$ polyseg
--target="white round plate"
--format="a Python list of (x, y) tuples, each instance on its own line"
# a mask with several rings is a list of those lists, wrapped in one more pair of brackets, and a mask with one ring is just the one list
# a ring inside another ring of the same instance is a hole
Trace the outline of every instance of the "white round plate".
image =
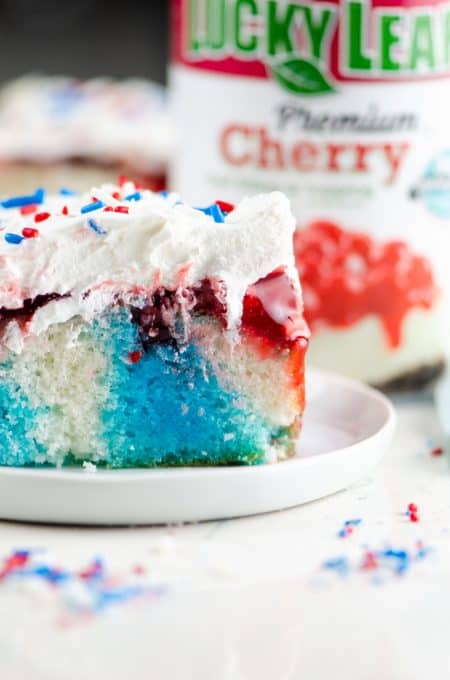
[(389, 446), (393, 434), (395, 419), (393, 408), (388, 400), (380, 393), (359, 383), (337, 376), (311, 371), (308, 380), (308, 406), (296, 456), (281, 463), (247, 467), (175, 468), (83, 471), (79, 469), (25, 469), (0, 467), (0, 519), (68, 524), (105, 525), (156, 524), (196, 521), (243, 516), (283, 509), (312, 501), (346, 488), (368, 473), (379, 461)]

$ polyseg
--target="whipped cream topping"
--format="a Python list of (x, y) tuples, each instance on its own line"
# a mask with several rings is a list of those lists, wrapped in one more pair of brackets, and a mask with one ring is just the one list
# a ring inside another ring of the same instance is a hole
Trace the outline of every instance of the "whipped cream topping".
[(165, 87), (139, 79), (120, 81), (104, 78), (81, 81), (65, 77), (25, 76), (3, 87), (0, 93), (0, 161), (24, 161), (40, 163), (51, 163), (73, 158), (81, 158), (104, 163), (125, 163), (142, 172), (160, 172), (165, 169), (172, 147), (173, 136), (167, 108)]
[[(176, 194), (163, 195), (137, 190), (133, 183), (127, 182), (121, 186), (105, 185), (82, 196), (50, 196), (37, 206), (17, 208), (4, 207), (0, 208), (0, 310), (20, 310), (26, 301), (49, 295), (65, 296), (50, 301), (36, 310), (24, 329), (16, 320), (9, 321), (0, 341), (14, 352), (21, 352), (24, 334), (39, 334), (51, 325), (79, 316), (88, 320), (118, 299), (137, 306), (144, 304), (159, 287), (175, 290), (190, 287), (207, 278), (225, 283), (228, 329), (236, 329), (241, 320), (243, 298), (249, 286), (281, 266), (285, 268), (299, 294), (300, 290), (294, 260), (292, 238), (295, 225), (287, 197), (278, 192), (247, 198), (225, 217), (221, 212), (212, 216), (181, 202)], [(282, 323), (289, 310), (278, 307), (275, 321)]]

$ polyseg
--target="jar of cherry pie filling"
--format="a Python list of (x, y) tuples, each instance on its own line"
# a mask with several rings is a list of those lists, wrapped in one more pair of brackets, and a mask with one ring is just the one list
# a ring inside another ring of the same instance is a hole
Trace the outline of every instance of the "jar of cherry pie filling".
[(333, 0), (321, 1), (249, 0), (172, 0), (172, 104), (183, 148), (173, 162), (171, 183), (187, 200), (201, 204), (216, 196), (232, 203), (248, 194), (279, 189), (289, 195), (298, 223), (294, 246), (304, 293), (305, 311), (313, 333), (309, 363), (392, 389), (424, 386), (443, 369), (448, 339), (446, 303), (450, 278), (448, 255), (450, 247), (450, 6), (439, 0)]

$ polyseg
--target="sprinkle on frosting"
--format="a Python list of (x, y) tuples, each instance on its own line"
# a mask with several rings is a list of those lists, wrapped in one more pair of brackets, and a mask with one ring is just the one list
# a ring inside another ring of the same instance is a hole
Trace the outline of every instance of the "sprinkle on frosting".
[(49, 212), (41, 212), (34, 215), (34, 220), (37, 224), (38, 223), (42, 222), (48, 219), (51, 215)]
[(81, 213), (83, 214), (98, 210), (104, 207), (104, 203), (98, 200), (86, 205), (85, 205), (81, 207)]
[(0, 206), (6, 209), (20, 208), (26, 206), (35, 204), (39, 205), (43, 203), (45, 197), (45, 193), (43, 189), (39, 188), (34, 194), (30, 195), (23, 195), (9, 198), (4, 200), (0, 202)]
[(125, 197), (125, 200), (130, 201), (140, 201), (142, 197), (140, 192), (135, 192), (130, 194)]
[[(8, 199), (0, 205), (0, 222), (4, 237), (0, 242), (0, 307), (7, 311), (23, 308), (24, 301), (55, 294), (25, 326), (8, 335), (8, 348), (21, 353), (23, 344), (17, 334), (40, 334), (51, 325), (78, 316), (88, 320), (119, 299), (133, 305), (144, 304), (160, 286), (172, 290), (194, 286), (206, 278), (220, 282), (226, 292), (226, 325), (231, 332), (241, 324), (244, 297), (248, 288), (283, 264), (294, 288), (299, 287), (293, 254), (292, 239), (295, 223), (286, 197), (277, 192), (245, 199), (228, 214), (216, 203), (200, 210), (184, 204), (175, 193), (160, 194), (137, 189), (135, 184), (124, 177), (118, 185), (107, 184), (93, 189), (84, 195), (59, 194), (45, 198), (41, 189), (31, 196)], [(268, 311), (276, 314), (277, 324), (287, 322), (288, 308)], [(40, 213), (25, 214), (19, 209), (26, 203), (40, 206)], [(30, 220), (40, 223), (39, 231), (30, 225)], [(88, 215), (95, 210), (95, 220)], [(4, 339), (0, 338), (0, 350)]]
[(97, 223), (94, 219), (89, 219), (87, 223), (88, 223), (89, 227), (99, 235), (102, 235), (100, 236), (106, 235), (107, 232), (102, 229)]
[(14, 244), (18, 244), (22, 242), (23, 241), (23, 237), (21, 235), (8, 232), (4, 235), (4, 238), (7, 243)]
[(35, 228), (29, 227), (24, 227), (22, 230), (22, 235), (26, 238), (35, 238), (39, 236), (39, 230)]

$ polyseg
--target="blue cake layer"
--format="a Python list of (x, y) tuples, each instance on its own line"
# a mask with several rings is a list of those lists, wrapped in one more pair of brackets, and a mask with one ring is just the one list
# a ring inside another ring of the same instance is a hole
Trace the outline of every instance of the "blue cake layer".
[(26, 396), (14, 382), (12, 362), (8, 362), (0, 365), (0, 465), (21, 466), (32, 464), (46, 453), (31, 434), (34, 422), (43, 415), (47, 409), (44, 407), (32, 408)]
[[(149, 345), (139, 362), (133, 364), (128, 359), (129, 353), (140, 349), (139, 328), (132, 322), (128, 312), (121, 307), (105, 315), (86, 328), (85, 332), (106, 357), (106, 368), (86, 389), (100, 389), (105, 397), (99, 405), (99, 450), (103, 451), (102, 463), (114, 467), (199, 464), (253, 464), (263, 462), (273, 441), (285, 437), (286, 433), (273, 428), (259, 416), (235, 393), (225, 391), (220, 385), (212, 368), (193, 343), (180, 348), (174, 343)], [(32, 407), (20, 387), (14, 383), (14, 363), (0, 365), (0, 464), (20, 466), (42, 461), (45, 452), (32, 433), (37, 422), (50, 408), (44, 403)], [(87, 451), (84, 459), (98, 461), (99, 451)], [(69, 449), (65, 454), (65, 462), (69, 461), (72, 453)]]

